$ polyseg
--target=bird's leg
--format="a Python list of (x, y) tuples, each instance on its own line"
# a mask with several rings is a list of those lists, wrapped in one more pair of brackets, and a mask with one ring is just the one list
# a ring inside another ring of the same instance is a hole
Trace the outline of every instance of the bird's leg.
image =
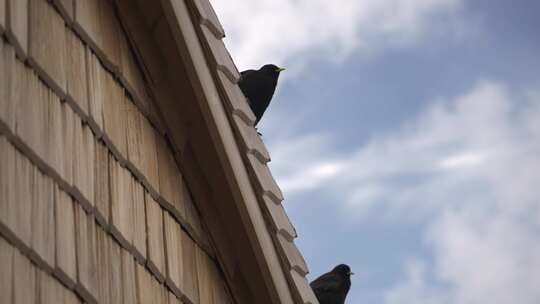
[(255, 128), (256, 130), (258, 135), (262, 137), (262, 135), (258, 130), (256, 126)]

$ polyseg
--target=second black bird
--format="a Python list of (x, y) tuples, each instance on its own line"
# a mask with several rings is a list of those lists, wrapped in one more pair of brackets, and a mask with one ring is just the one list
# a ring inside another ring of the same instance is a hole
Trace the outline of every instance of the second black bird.
[(250, 107), (256, 117), (255, 126), (259, 122), (268, 106), (274, 94), (280, 73), (284, 69), (272, 64), (266, 64), (258, 70), (248, 70), (241, 72), (241, 76), (238, 84), (249, 102)]
[(349, 266), (344, 264), (336, 266), (332, 271), (322, 275), (309, 284), (313, 290), (314, 293), (320, 304), (344, 304), (346, 296), (350, 288), (351, 284), (350, 276), (353, 274)]

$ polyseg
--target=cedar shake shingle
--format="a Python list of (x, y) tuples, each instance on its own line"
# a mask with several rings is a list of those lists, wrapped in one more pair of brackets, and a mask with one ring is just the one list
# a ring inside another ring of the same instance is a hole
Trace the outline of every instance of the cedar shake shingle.
[(142, 115), (133, 102), (129, 101), (126, 103), (127, 109), (127, 157), (128, 161), (132, 163), (136, 170), (142, 174), (143, 174), (141, 150), (143, 149), (141, 146), (142, 137), (141, 122), (141, 115)]
[(13, 291), (14, 289), (13, 298), (13, 304), (22, 304), (35, 303), (37, 295), (36, 292), (36, 270), (35, 266), (31, 263), (29, 259), (21, 254), (18, 250), (14, 250), (13, 263)]
[(253, 172), (255, 181), (258, 185), (261, 191), (261, 195), (266, 194), (273, 200), (277, 203), (281, 203), (283, 200), (283, 195), (279, 187), (273, 177), (268, 167), (264, 164), (259, 161), (260, 160), (251, 153), (247, 155), (248, 162), (248, 168)]
[(38, 270), (37, 273), (37, 292), (40, 304), (55, 304), (63, 302), (64, 294), (64, 287), (56, 279), (52, 277), (44, 271)]
[(109, 0), (99, 0), (99, 22), (101, 37), (100, 41), (98, 41), (98, 45), (105, 55), (105, 59), (108, 65), (110, 65), (113, 70), (118, 70), (120, 63), (120, 49), (118, 41), (119, 39), (119, 32), (120, 26), (115, 14), (114, 5)]
[(29, 60), (38, 73), (44, 80), (61, 98), (65, 97), (67, 85), (66, 64), (66, 38), (64, 21), (60, 15), (55, 11), (52, 5), (45, 0), (29, 0), (30, 9), (29, 48)]
[(103, 109), (106, 97), (104, 88), (106, 79), (106, 75), (107, 73), (94, 53), (87, 49), (86, 53), (87, 73), (88, 100), (89, 114), (89, 124), (92, 125), (93, 129), (97, 131), (100, 137), (103, 131), (104, 123), (104, 116)]
[(152, 276), (146, 269), (145, 267), (137, 263), (136, 264), (136, 277), (137, 295), (138, 303), (153, 303), (155, 300), (153, 291)]
[(125, 304), (132, 304), (137, 302), (136, 288), (135, 267), (135, 262), (133, 256), (126, 249), (122, 249), (122, 280), (123, 302)]
[(110, 303), (110, 287), (111, 257), (110, 259), (111, 251), (110, 246), (111, 240), (107, 232), (97, 225), (96, 237), (97, 255), (97, 268), (98, 284), (97, 288), (98, 293), (97, 297), (98, 303)]
[(12, 303), (13, 296), (12, 287), (13, 269), (14, 253), (15, 249), (4, 239), (0, 235), (0, 267), (3, 271), (0, 271), (0, 303)]
[(15, 95), (22, 93), (17, 91), (17, 86), (23, 85), (21, 83), (16, 81), (15, 75), (15, 51), (13, 47), (2, 39), (0, 40), (0, 70), (3, 71), (0, 75), (0, 132), (2, 128), (6, 128), (14, 133), (15, 131)]
[(15, 199), (8, 208), (8, 227), (12, 227), (12, 231), (16, 238), (26, 246), (30, 247), (31, 233), (31, 214), (33, 198), (32, 195), (32, 190), (33, 170), (37, 170), (24, 155), (17, 151), (15, 155), (15, 190), (16, 194)]
[(111, 147), (116, 154), (123, 159), (127, 157), (127, 109), (125, 103), (127, 102), (121, 86), (116, 81), (111, 74), (105, 72), (103, 79), (103, 87), (105, 99), (103, 110), (104, 120), (104, 133), (105, 139), (111, 143)]
[(86, 0), (84, 1), (77, 1), (74, 6), (75, 8), (74, 19), (74, 26), (77, 32), (89, 43), (94, 46), (99, 45), (101, 40), (100, 13), (100, 7), (99, 2), (104, 0)]
[(6, 7), (6, 34), (8, 39), (15, 49), (19, 58), (25, 59), (27, 54), (28, 30), (28, 0), (7, 0)]
[(32, 191), (32, 201), (31, 224), (32, 228), (31, 239), (31, 243), (32, 253), (35, 254), (42, 267), (48, 270), (54, 269), (55, 263), (55, 228), (54, 213), (55, 209), (54, 204), (54, 184), (50, 177), (45, 175), (35, 167), (33, 168)]
[(159, 183), (158, 162), (156, 146), (156, 138), (157, 134), (147, 118), (141, 115), (141, 125), (142, 135), (141, 146), (142, 164), (143, 168), (142, 172), (145, 176), (151, 188), (150, 190), (159, 191)]
[(54, 172), (54, 175), (62, 177), (64, 172), (63, 164), (64, 160), (63, 137), (63, 127), (64, 129), (62, 118), (62, 104), (59, 98), (52, 92), (48, 90), (48, 99), (47, 97), (48, 106), (47, 133), (47, 156), (46, 160), (48, 164)]
[(75, 234), (75, 212), (72, 198), (65, 192), (55, 186), (55, 214), (56, 232), (55, 236), (56, 246), (56, 254), (55, 273), (63, 282), (68, 287), (73, 288), (77, 279), (76, 243)]
[(167, 265), (167, 272), (166, 283), (177, 295), (181, 296), (180, 290), (183, 285), (182, 280), (182, 272), (183, 270), (182, 263), (181, 228), (179, 224), (175, 220), (168, 212), (164, 212), (165, 249)]
[(164, 198), (168, 204), (173, 204), (174, 192), (178, 189), (174, 187), (174, 182), (173, 167), (177, 166), (175, 165), (173, 157), (169, 149), (164, 137), (160, 136), (156, 136), (156, 146), (158, 162), (159, 182), (159, 192), (160, 196)]
[(87, 70), (87, 49), (86, 47), (79, 38), (71, 29), (66, 29), (66, 57), (67, 65), (66, 63), (67, 83), (67, 98), (81, 114), (86, 118), (89, 114), (89, 103), (88, 98), (89, 92), (88, 85), (89, 81), (87, 79), (88, 75)]
[(99, 141), (96, 143), (95, 156), (95, 174), (94, 178), (95, 184), (95, 213), (97, 221), (104, 227), (108, 227), (110, 219), (110, 200), (109, 177), (109, 153), (107, 148), (103, 142)]
[(3, 34), (5, 30), (6, 22), (6, 0), (0, 0), (0, 34)]
[(184, 294), (183, 301), (190, 303), (199, 303), (199, 297), (198, 284), (196, 255), (197, 255), (196, 249), (196, 245), (190, 237), (183, 231), (181, 231), (182, 246), (183, 250), (182, 252), (183, 264), (183, 280), (184, 286), (182, 290)]
[(120, 165), (111, 155), (109, 158), (109, 173), (111, 200), (111, 232), (125, 248), (131, 248), (133, 236), (133, 214), (132, 210), (131, 173), (125, 168)]
[(18, 153), (8, 140), (2, 135), (0, 135), (0, 163), (3, 164), (0, 168), (0, 228), (4, 235), (11, 235), (12, 238), (15, 238), (16, 228), (15, 226), (16, 222), (11, 216), (15, 215), (16, 200), (18, 196), (16, 184), (18, 180), (17, 175), (18, 177), (16, 162), (17, 155)]
[(111, 267), (109, 268), (110, 272), (109, 276), (110, 280), (110, 303), (122, 303), (123, 296), (122, 277), (122, 249), (119, 244), (112, 239), (110, 239), (110, 259)]
[(163, 218), (163, 211), (160, 206), (151, 196), (148, 192), (145, 193), (146, 213), (147, 221), (146, 219), (148, 238), (148, 245), (147, 264), (149, 268), (160, 282), (164, 282), (164, 275), (166, 272), (165, 266), (164, 245)]
[(65, 182), (69, 185), (73, 185), (73, 172), (74, 174), (73, 165), (73, 157), (75, 149), (74, 145), (75, 141), (74, 133), (75, 131), (75, 124), (81, 122), (75, 118), (75, 114), (69, 105), (62, 103), (62, 137), (63, 141), (62, 146), (63, 150), (63, 154), (62, 171), (61, 176)]
[(76, 236), (77, 262), (77, 280), (76, 291), (82, 296), (84, 300), (90, 303), (95, 303), (97, 294), (97, 261), (96, 238), (96, 230), (95, 221), (92, 215), (86, 213), (80, 204), (75, 204)]
[(213, 303), (213, 287), (210, 266), (211, 261), (205, 252), (197, 246), (195, 246), (196, 252), (197, 278), (198, 282), (199, 298), (199, 303)]
[(135, 256), (139, 262), (144, 263), (146, 259), (146, 250), (147, 238), (146, 225), (145, 202), (145, 191), (143, 187), (136, 179), (132, 177), (132, 197), (133, 225), (133, 244), (135, 251)]

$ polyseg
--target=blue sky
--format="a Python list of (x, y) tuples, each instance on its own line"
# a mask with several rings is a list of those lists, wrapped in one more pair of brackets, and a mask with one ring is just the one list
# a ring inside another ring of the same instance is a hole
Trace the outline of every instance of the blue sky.
[(272, 156), (271, 168), (285, 195), (284, 205), (298, 231), (297, 243), (310, 266), (310, 280), (341, 262), (350, 263), (355, 273), (348, 303), (398, 304), (403, 303), (540, 303), (540, 204), (540, 45), (540, 1), (464, 0), (260, 0), (213, 0), (213, 4), (227, 32), (226, 42), (239, 69), (255, 68), (266, 63), (275, 63), (287, 68), (280, 80), (276, 95), (259, 128)]

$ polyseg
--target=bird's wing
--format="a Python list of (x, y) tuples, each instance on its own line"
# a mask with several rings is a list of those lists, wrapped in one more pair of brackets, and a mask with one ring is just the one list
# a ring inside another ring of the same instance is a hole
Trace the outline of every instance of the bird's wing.
[(244, 77), (249, 74), (256, 71), (257, 70), (246, 70), (241, 72), (240, 71), (241, 78)]
[(314, 281), (310, 283), (311, 288), (317, 293), (326, 292), (339, 292), (341, 288), (340, 279), (337, 275), (331, 273), (327, 273), (314, 280)]

